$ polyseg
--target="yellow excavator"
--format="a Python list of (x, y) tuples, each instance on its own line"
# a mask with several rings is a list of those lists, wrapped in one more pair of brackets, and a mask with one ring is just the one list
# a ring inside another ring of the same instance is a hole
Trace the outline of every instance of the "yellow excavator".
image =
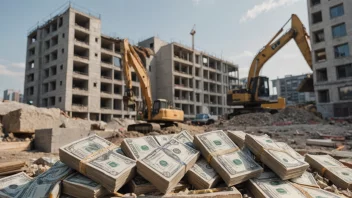
[(184, 111), (170, 107), (167, 100), (163, 99), (156, 99), (153, 104), (152, 98), (150, 80), (147, 71), (143, 65), (142, 60), (147, 61), (145, 59), (150, 56), (151, 52), (147, 49), (135, 46), (130, 45), (127, 39), (121, 40), (122, 60), (122, 65), (125, 78), (126, 85), (126, 89), (125, 94), (123, 98), (124, 105), (137, 111), (138, 111), (138, 103), (132, 88), (132, 81), (131, 72), (130, 68), (132, 67), (136, 73), (139, 80), (140, 84), (141, 91), (145, 101), (146, 110), (142, 112), (142, 117), (148, 123), (142, 123), (130, 125), (128, 127), (128, 131), (136, 131), (146, 133), (160, 130), (160, 124), (167, 126), (173, 125), (177, 122), (184, 122)]
[[(247, 83), (245, 89), (235, 89), (227, 91), (227, 105), (232, 106), (243, 106), (243, 108), (235, 108), (233, 113), (228, 115), (229, 119), (233, 116), (246, 113), (261, 112), (269, 112), (273, 113), (279, 109), (285, 108), (285, 98), (278, 98), (278, 101), (269, 101), (269, 78), (264, 76), (259, 76), (261, 70), (266, 62), (271, 58), (284, 46), (292, 39), (294, 39), (306, 61), (309, 67), (312, 69), (312, 64), (311, 49), (308, 42), (309, 36), (303, 24), (297, 15), (293, 14), (289, 20), (284, 25), (267, 44), (260, 51), (254, 58), (250, 68)], [(284, 27), (291, 21), (291, 28), (286, 33), (276, 40), (275, 39), (284, 31)]]

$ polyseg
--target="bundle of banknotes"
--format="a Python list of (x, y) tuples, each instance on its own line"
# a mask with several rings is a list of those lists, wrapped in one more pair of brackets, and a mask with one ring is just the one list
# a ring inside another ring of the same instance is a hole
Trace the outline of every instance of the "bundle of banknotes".
[(259, 176), (263, 171), (262, 167), (257, 164), (248, 154), (240, 150), (240, 149), (222, 130), (214, 131), (196, 135), (194, 141), (196, 148), (201, 151), (202, 155), (221, 177), (228, 186), (231, 186), (240, 183), (249, 179), (255, 177)]
[(241, 148), (245, 147), (244, 146), (245, 139), (246, 135), (246, 133), (242, 131), (233, 131), (229, 130), (226, 132), (228, 132), (227, 134), (232, 141), (238, 146)]
[(284, 146), (290, 147), (287, 145), (283, 145), (282, 143), (278, 143), (272, 140), (269, 136), (265, 135), (261, 136), (255, 136), (246, 134), (245, 145), (249, 150), (256, 155), (256, 157), (273, 171), (283, 180), (285, 180), (299, 177), (306, 171), (309, 166), (309, 164), (303, 161), (301, 157), (298, 156), (299, 154), (292, 150), (287, 148), (281, 148)]
[(182, 143), (175, 139), (171, 139), (170, 141), (162, 146), (155, 149), (148, 155), (142, 159), (137, 161), (137, 172), (143, 177), (154, 185), (157, 189), (163, 193), (168, 193), (173, 189), (186, 173), (195, 163), (200, 155), (199, 151), (196, 150)]
[(153, 136), (143, 136), (145, 137), (133, 138), (126, 138), (122, 141), (121, 146), (122, 149), (126, 156), (128, 156), (128, 157), (136, 160), (141, 159), (148, 155), (150, 153), (156, 148), (160, 146), (154, 138)]
[(345, 166), (340, 162), (329, 155), (313, 155), (307, 154), (305, 157), (306, 162), (308, 162), (312, 168), (313, 168), (318, 171), (318, 173), (330, 180), (334, 184), (338, 187), (344, 189), (352, 189), (352, 169)]
[(60, 148), (59, 152), (60, 160), (67, 165), (96, 182), (99, 183), (109, 191), (114, 192), (121, 188), (123, 185), (134, 177), (136, 170), (136, 161), (118, 153), (118, 147), (110, 142), (96, 135), (93, 135), (73, 142)]
[(197, 189), (207, 189), (215, 187), (221, 179), (219, 175), (217, 173), (204, 158), (200, 158), (192, 168), (187, 172), (186, 176), (188, 180), (188, 182), (192, 185)]

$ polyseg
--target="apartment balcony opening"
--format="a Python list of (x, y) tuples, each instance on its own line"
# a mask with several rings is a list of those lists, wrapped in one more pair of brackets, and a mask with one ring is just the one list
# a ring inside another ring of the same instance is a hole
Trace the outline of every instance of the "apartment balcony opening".
[(37, 40), (37, 34), (38, 33), (34, 32), (32, 34), (28, 36), (28, 44), (31, 44), (36, 42)]
[(56, 21), (54, 21), (51, 25), (51, 31), (53, 32), (57, 31), (58, 28), (57, 27), (58, 25)]
[(175, 108), (177, 109), (181, 109), (181, 104), (177, 103), (175, 103)]
[(50, 40), (48, 40), (44, 42), (44, 46), (45, 50), (49, 49), (50, 47)]
[(107, 122), (111, 121), (111, 115), (109, 114), (101, 114), (101, 120), (105, 122)]
[(315, 56), (316, 62), (322, 62), (327, 60), (326, 53), (325, 49), (320, 49), (315, 51)]
[(51, 67), (50, 66), (50, 70), (51, 76), (55, 76), (57, 73), (57, 66), (56, 65)]
[(97, 113), (90, 113), (90, 120), (95, 121), (99, 121), (99, 114)]
[(88, 117), (87, 118), (88, 114), (87, 113), (79, 112), (72, 112), (72, 117), (74, 118), (87, 119)]
[(88, 64), (76, 61), (73, 61), (73, 71), (74, 73), (88, 76), (89, 72), (89, 68)]
[(221, 82), (221, 74), (217, 74), (216, 77), (217, 82)]
[(190, 97), (189, 99), (189, 92), (185, 91), (182, 91), (181, 95), (182, 99), (182, 100), (189, 101)]
[(45, 83), (44, 85), (43, 83), (43, 92), (46, 93), (49, 91), (49, 83)]
[(320, 4), (321, 2), (320, 1), (322, 0), (310, 0), (311, 2), (311, 6), (314, 6)]
[(205, 91), (209, 91), (209, 83), (207, 82), (203, 82), (203, 90)]
[(29, 63), (28, 61), (28, 69), (32, 69), (36, 66), (35, 65), (34, 61), (30, 61)]
[(89, 59), (89, 49), (85, 48), (75, 45), (74, 48), (74, 56), (85, 59)]
[(207, 57), (203, 56), (202, 61), (203, 66), (209, 67), (208, 66), (208, 61), (209, 63), (208, 59), (209, 60)]
[(319, 30), (315, 32), (313, 32), (313, 39), (315, 40), (312, 40), (316, 43), (324, 42), (325, 41), (324, 30), (324, 29), (320, 30)]
[(217, 116), (218, 115), (222, 115), (223, 114), (222, 109), (223, 108), (218, 108)]
[(87, 107), (88, 105), (88, 96), (74, 95), (72, 95), (72, 106)]
[(217, 104), (222, 105), (222, 98), (223, 97), (219, 96), (217, 98)]
[(51, 55), (51, 61), (53, 61), (57, 60), (58, 56), (58, 51), (56, 50), (52, 52)]
[(189, 100), (193, 102), (194, 100), (194, 96), (193, 92), (189, 92)]
[(200, 89), (200, 82), (201, 81), (197, 80), (195, 82), (196, 89)]
[(112, 65), (113, 63), (113, 56), (103, 53), (101, 53), (101, 62), (103, 63)]
[(75, 15), (75, 23), (76, 25), (81, 27), (85, 29), (89, 29), (90, 27), (90, 19), (87, 17), (77, 13)]
[(199, 68), (195, 68), (195, 76), (200, 77), (200, 69)]
[(217, 64), (217, 70), (221, 72), (222, 71), (221, 66), (221, 62), (219, 61), (218, 60), (216, 66)]
[(188, 74), (188, 75), (192, 75), (192, 71), (191, 67), (190, 67), (186, 65), (181, 65), (181, 73)]
[(313, 24), (314, 24), (322, 22), (323, 18), (322, 17), (322, 12), (320, 11), (312, 14), (312, 20)]
[(191, 111), (189, 111), (192, 116), (194, 113), (194, 105), (189, 105), (189, 110)]
[(174, 96), (176, 100), (180, 100), (181, 98), (181, 91), (180, 90), (176, 90), (175, 89)]
[(193, 79), (188, 79), (189, 81), (189, 86), (187, 87), (192, 88), (193, 88)]
[(209, 74), (208, 70), (203, 70), (203, 77), (204, 79), (208, 79), (209, 78), (208, 75)]
[(118, 80), (121, 81), (122, 80), (122, 76), (121, 71), (114, 71), (114, 80)]
[(74, 34), (75, 38), (75, 41), (86, 44), (87, 45), (89, 45), (89, 34), (78, 30), (75, 30)]
[(190, 114), (189, 109), (189, 105), (185, 104), (182, 104), (182, 110), (183, 110), (185, 115), (189, 115)]
[(112, 85), (109, 83), (107, 83), (101, 82), (101, 92), (104, 93), (108, 94), (112, 94)]
[(33, 86), (31, 87), (30, 87), (26, 90), (29, 90), (27, 92), (29, 96), (33, 95), (34, 93), (34, 86)]
[(48, 107), (48, 98), (44, 98), (43, 100), (42, 98), (42, 107)]
[(116, 94), (121, 95), (122, 93), (122, 85), (114, 85), (114, 94)]
[(201, 114), (201, 106), (196, 106), (196, 114)]
[(217, 104), (217, 97), (212, 95), (210, 97), (210, 104)]
[(33, 82), (34, 80), (34, 73), (30, 74), (28, 74), (27, 77), (27, 82)]
[(186, 61), (193, 62), (193, 55), (191, 51), (185, 49), (178, 46), (174, 45), (174, 56), (175, 58), (179, 58), (184, 60)]
[(55, 106), (56, 101), (55, 98), (56, 100), (55, 96), (53, 96), (49, 98), (49, 106)]
[(101, 41), (101, 48), (105, 50), (112, 51), (113, 51), (113, 42), (110, 41), (106, 39), (102, 38)]
[(180, 77), (174, 76), (174, 85), (177, 86), (181, 86), (181, 84)]
[(213, 115), (217, 115), (217, 108), (215, 107), (210, 107), (210, 114)]
[(316, 72), (317, 82), (323, 82), (328, 80), (327, 69), (325, 68), (321, 69), (317, 69)]
[(51, 91), (55, 91), (56, 89), (56, 81), (51, 81), (49, 84), (49, 90)]
[(198, 93), (196, 93), (196, 102), (200, 102), (201, 101), (200, 98), (200, 94)]
[(72, 83), (72, 89), (76, 90), (87, 91), (88, 91), (88, 80), (79, 79), (75, 78), (73, 78)]
[(321, 103), (326, 103), (330, 102), (329, 90), (319, 90), (318, 93), (318, 101)]
[(113, 58), (113, 62), (115, 63), (113, 63), (115, 67), (121, 68), (122, 65), (121, 60), (119, 57), (114, 56)]
[(221, 93), (221, 86), (219, 85), (216, 86), (217, 93)]
[(196, 64), (200, 64), (200, 56), (199, 55), (195, 55), (195, 60)]
[(133, 86), (132, 89), (133, 92), (137, 98), (140, 98), (140, 94), (139, 87)]
[(209, 79), (213, 81), (216, 81), (216, 74), (212, 72), (209, 72)]
[(51, 46), (56, 46), (58, 43), (58, 36), (53, 36), (55, 37), (51, 38)]
[(108, 79), (112, 79), (112, 70), (111, 69), (103, 68), (102, 66), (101, 71), (101, 78)]
[(121, 48), (120, 43), (115, 43), (114, 48), (114, 52), (117, 53), (121, 53)]
[(50, 24), (48, 24), (45, 28), (44, 26), (45, 36), (49, 34), (50, 32)]
[(138, 79), (137, 74), (134, 72), (132, 72), (131, 75), (132, 81), (135, 82), (139, 82)]
[(209, 104), (209, 95), (205, 94), (204, 95), (204, 100), (203, 100), (205, 104)]
[(118, 99), (114, 99), (113, 104), (114, 104), (113, 107), (114, 110), (122, 110), (122, 100)]
[(34, 47), (30, 49), (29, 50), (28, 52), (29, 56), (34, 56), (35, 54), (35, 47)]
[(216, 61), (213, 59), (209, 58), (209, 67), (213, 69), (216, 69)]
[(174, 61), (174, 71), (177, 72), (181, 72), (181, 67), (180, 69), (181, 65), (179, 62)]
[(187, 87), (185, 88), (189, 87), (188, 80), (187, 78), (181, 78), (181, 86), (183, 87)]
[(100, 102), (101, 106), (100, 104), (101, 109), (112, 109), (112, 99), (110, 98), (101, 98), (101, 104)]

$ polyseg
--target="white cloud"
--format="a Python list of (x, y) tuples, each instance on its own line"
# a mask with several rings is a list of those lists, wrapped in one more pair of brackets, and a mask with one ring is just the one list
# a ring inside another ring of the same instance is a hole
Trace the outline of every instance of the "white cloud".
[(251, 19), (255, 19), (257, 16), (261, 14), (277, 8), (279, 7), (291, 5), (302, 0), (265, 0), (265, 1), (261, 3), (256, 5), (252, 8), (247, 11), (246, 14), (241, 17), (240, 22), (241, 23), (243, 23)]
[(24, 75), (24, 73), (22, 72), (17, 72), (9, 70), (6, 66), (0, 64), (0, 75), (9, 76), (19, 77), (23, 77)]
[(11, 66), (19, 68), (23, 68), (21, 69), (25, 68), (25, 63), (21, 62), (17, 63), (11, 63)]

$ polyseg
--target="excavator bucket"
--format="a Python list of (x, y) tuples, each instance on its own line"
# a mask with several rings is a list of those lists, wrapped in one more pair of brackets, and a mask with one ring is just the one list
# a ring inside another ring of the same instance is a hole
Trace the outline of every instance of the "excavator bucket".
[(155, 132), (161, 131), (161, 126), (159, 124), (153, 123), (138, 123), (140, 124), (136, 124), (128, 125), (127, 130), (130, 131), (137, 131), (141, 133), (149, 133), (154, 131)]
[(311, 75), (307, 75), (307, 77), (301, 81), (301, 82), (297, 89), (298, 92), (314, 92), (314, 83), (313, 79)]

